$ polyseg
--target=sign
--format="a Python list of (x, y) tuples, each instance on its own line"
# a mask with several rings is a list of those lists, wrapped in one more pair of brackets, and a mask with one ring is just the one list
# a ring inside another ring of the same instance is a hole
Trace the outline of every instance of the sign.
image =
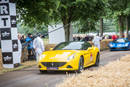
[(6, 53), (2, 53), (3, 59), (3, 64), (12, 64), (13, 62), (13, 57), (11, 51), (10, 53), (8, 52)]
[(2, 28), (1, 29), (1, 40), (10, 40), (11, 38), (11, 29), (9, 28), (4, 28), (6, 29)]
[(17, 53), (18, 51), (18, 44), (17, 31), (16, 24), (17, 26), (16, 21), (16, 3), (15, 5), (14, 0), (0, 0), (0, 28), (1, 36), (0, 34), (1, 40), (1, 47), (2, 51), (3, 65), (6, 68), (14, 68), (14, 67), (16, 63), (20, 63), (17, 58), (19, 58)]
[(13, 46), (12, 44), (13, 52), (18, 51), (18, 40), (12, 40), (12, 41)]
[[(49, 44), (57, 44), (61, 42), (64, 42), (65, 40), (65, 35), (64, 28), (61, 28), (57, 30), (54, 30), (60, 27), (62, 27), (62, 25), (52, 25), (54, 26), (49, 26), (48, 28), (48, 32), (50, 32), (52, 33), (49, 33)], [(50, 31), (54, 31), (52, 32)]]
[[(53, 25), (48, 27), (48, 32), (50, 32), (49, 35), (49, 44), (58, 44), (62, 42), (65, 42), (65, 33), (64, 28), (62, 24), (57, 24), (59, 25)], [(72, 40), (73, 42), (72, 32), (73, 34), (72, 27), (71, 25), (70, 27), (70, 37), (69, 37), (71, 42)]]

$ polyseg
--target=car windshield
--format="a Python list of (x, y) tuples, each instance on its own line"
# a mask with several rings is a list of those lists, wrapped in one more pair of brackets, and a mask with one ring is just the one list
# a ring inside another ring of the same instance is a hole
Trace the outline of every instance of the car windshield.
[(62, 43), (61, 43), (54, 48), (53, 50), (87, 50), (88, 47), (91, 47), (90, 43), (86, 42), (64, 42)]
[(128, 40), (124, 39), (118, 39), (113, 42), (117, 43), (121, 43), (128, 42)]

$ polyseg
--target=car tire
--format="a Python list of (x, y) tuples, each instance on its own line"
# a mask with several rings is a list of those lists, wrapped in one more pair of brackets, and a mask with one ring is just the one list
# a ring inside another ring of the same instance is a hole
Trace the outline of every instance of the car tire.
[(39, 70), (41, 74), (46, 73), (48, 71), (43, 70)]
[(94, 66), (99, 66), (100, 58), (100, 54), (98, 53), (96, 57), (96, 61)]
[(81, 56), (79, 61), (79, 65), (78, 68), (77, 73), (81, 73), (84, 68), (83, 66), (84, 64), (84, 60), (82, 56)]
[(109, 51), (112, 51), (112, 49), (109, 49)]
[(130, 50), (130, 43), (128, 46), (128, 50)]

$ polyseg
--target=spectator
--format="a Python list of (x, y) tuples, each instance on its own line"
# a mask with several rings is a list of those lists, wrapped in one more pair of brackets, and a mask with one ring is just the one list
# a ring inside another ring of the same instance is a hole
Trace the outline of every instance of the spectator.
[(93, 40), (92, 42), (95, 44), (93, 45), (99, 48), (100, 51), (100, 41), (103, 39), (97, 35), (96, 35)]
[(36, 59), (38, 63), (39, 60), (39, 57), (45, 49), (44, 46), (43, 40), (41, 39), (42, 35), (40, 34), (39, 33), (35, 39), (34, 39), (33, 43), (33, 47), (35, 51), (36, 55)]
[(32, 49), (33, 51), (33, 45), (32, 34), (30, 32), (25, 40), (27, 45), (28, 55), (28, 59), (31, 59), (33, 54)]
[(116, 40), (118, 38), (117, 35), (112, 35), (112, 40)]
[(77, 39), (79, 42), (81, 39), (81, 37), (78, 36)]
[(24, 35), (22, 35), (20, 41), (21, 43), (25, 43), (25, 40)]
[(22, 45), (20, 41), (21, 37), (22, 36), (18, 35), (18, 57), (19, 63), (21, 63), (21, 59), (22, 49)]
[(76, 41), (76, 37), (73, 37), (73, 41)]
[(89, 37), (87, 35), (85, 38), (85, 41), (89, 41)]

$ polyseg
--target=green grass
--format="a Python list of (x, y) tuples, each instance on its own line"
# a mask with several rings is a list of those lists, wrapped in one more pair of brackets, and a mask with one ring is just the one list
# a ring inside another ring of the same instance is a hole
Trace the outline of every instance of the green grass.
[(0, 69), (0, 74), (3, 74), (7, 72), (15, 71), (19, 70), (30, 67), (36, 65), (36, 61), (29, 61), (22, 63), (21, 66), (14, 68), (9, 68), (11, 69), (5, 68), (4, 67), (1, 71)]

